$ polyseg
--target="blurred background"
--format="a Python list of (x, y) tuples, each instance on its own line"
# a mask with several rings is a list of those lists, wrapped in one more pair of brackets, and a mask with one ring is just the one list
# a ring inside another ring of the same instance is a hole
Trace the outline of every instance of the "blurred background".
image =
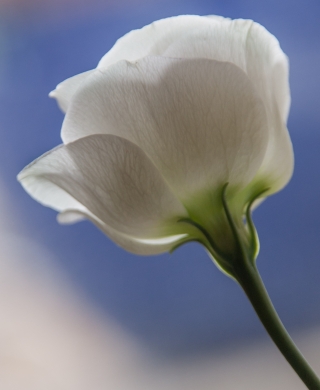
[(24, 390), (147, 389), (300, 389), (304, 388), (270, 342), (240, 288), (217, 270), (201, 247), (195, 244), (184, 245), (172, 255), (140, 257), (125, 253), (87, 221), (71, 226), (60, 226), (56, 221), (54, 212), (39, 205), (24, 192), (16, 180), (17, 173), (32, 160), (60, 143), (60, 131), (63, 115), (48, 94), (62, 80), (95, 67), (100, 59), (123, 34), (161, 18), (182, 14), (215, 14), (236, 18), (250, 18), (262, 24), (277, 37), (290, 60), (292, 102), (289, 124), (296, 160), (295, 173), (289, 185), (280, 193), (269, 199), (255, 211), (254, 216), (261, 243), (258, 265), (269, 293), (284, 323), (310, 361), (320, 371), (320, 91), (320, 2), (316, 0), (210, 0), (0, 0), (0, 307), (0, 389)]

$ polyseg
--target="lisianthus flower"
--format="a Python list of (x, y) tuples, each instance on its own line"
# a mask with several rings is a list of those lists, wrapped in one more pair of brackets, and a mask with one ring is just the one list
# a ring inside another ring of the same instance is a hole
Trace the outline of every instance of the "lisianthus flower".
[(19, 174), (18, 179), (29, 194), (41, 203), (58, 211), (58, 220), (63, 223), (71, 223), (86, 218), (92, 221), (120, 246), (134, 253), (149, 255), (173, 250), (188, 241), (198, 241), (203, 244), (219, 268), (239, 283), (269, 334), (284, 356), (309, 389), (320, 389), (320, 380), (290, 338), (272, 305), (258, 272), (255, 260), (260, 246), (250, 212), (264, 198), (282, 189), (290, 179), (293, 169), (293, 150), (286, 125), (290, 102), (288, 79), (288, 61), (277, 40), (260, 25), (249, 20), (232, 20), (219, 17), (181, 16), (162, 20), (124, 35), (102, 59), (96, 69), (82, 73), (63, 82), (51, 93), (66, 114), (61, 133), (63, 144), (34, 161)]
[(180, 16), (160, 20), (139, 30), (132, 31), (117, 41), (113, 48), (102, 58), (96, 69), (79, 74), (62, 82), (49, 96), (56, 98), (65, 115), (61, 135), (63, 144), (45, 154), (26, 167), (18, 177), (25, 190), (39, 202), (58, 211), (58, 220), (63, 223), (72, 223), (87, 217), (120, 246), (133, 253), (150, 255), (167, 251), (186, 241), (197, 240), (205, 244), (208, 239), (214, 242), (216, 253), (232, 254), (235, 244), (223, 203), (222, 196), (227, 202), (229, 211), (245, 242), (251, 241), (252, 231), (243, 221), (247, 208), (261, 193), (265, 197), (283, 188), (291, 177), (293, 168), (293, 152), (286, 125), (290, 101), (288, 78), (288, 61), (276, 38), (260, 25), (250, 20), (231, 20), (216, 16)]

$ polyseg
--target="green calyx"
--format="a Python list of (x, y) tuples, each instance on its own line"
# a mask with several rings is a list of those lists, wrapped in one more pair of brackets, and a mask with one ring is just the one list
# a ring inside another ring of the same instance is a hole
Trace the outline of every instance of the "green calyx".
[(209, 229), (202, 224), (192, 218), (183, 218), (178, 221), (180, 223), (185, 223), (195, 228), (198, 233), (197, 237), (191, 237), (187, 238), (171, 249), (171, 253), (186, 242), (195, 241), (199, 242), (206, 247), (212, 258), (220, 270), (229, 276), (237, 280), (237, 269), (241, 266), (241, 262), (249, 261), (253, 266), (259, 251), (259, 239), (251, 216), (252, 206), (256, 200), (268, 191), (268, 188), (261, 191), (251, 198), (245, 206), (241, 216), (237, 218), (234, 217), (228, 202), (227, 196), (228, 182), (222, 188), (220, 195), (220, 202), (221, 215), (220, 219), (224, 221), (219, 232), (228, 238), (228, 245), (222, 245), (220, 241), (216, 239), (215, 235), (211, 233)]

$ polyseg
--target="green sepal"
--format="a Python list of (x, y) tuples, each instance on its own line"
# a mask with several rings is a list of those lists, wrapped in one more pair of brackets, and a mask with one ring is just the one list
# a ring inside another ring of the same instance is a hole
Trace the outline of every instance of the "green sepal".
[(248, 228), (250, 236), (250, 249), (251, 255), (250, 257), (255, 261), (258, 255), (260, 246), (259, 239), (255, 226), (252, 219), (252, 209), (253, 203), (265, 193), (270, 189), (268, 188), (258, 193), (248, 204), (246, 208), (246, 221)]

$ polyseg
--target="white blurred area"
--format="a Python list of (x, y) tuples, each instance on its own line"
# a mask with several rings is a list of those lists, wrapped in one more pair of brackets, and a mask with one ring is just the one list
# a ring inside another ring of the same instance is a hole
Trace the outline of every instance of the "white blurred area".
[[(0, 389), (7, 390), (181, 390), (245, 389), (304, 390), (304, 386), (292, 371), (273, 345), (269, 342), (238, 346), (224, 351), (219, 350), (219, 354), (176, 361), (157, 360), (156, 356), (148, 356), (138, 344), (82, 297), (53, 266), (53, 258), (39, 244), (26, 239), (12, 213), (13, 207), (9, 203), (4, 194), (0, 192), (0, 368)], [(315, 330), (311, 333), (296, 336), (296, 340), (310, 362), (320, 374), (320, 330)]]

